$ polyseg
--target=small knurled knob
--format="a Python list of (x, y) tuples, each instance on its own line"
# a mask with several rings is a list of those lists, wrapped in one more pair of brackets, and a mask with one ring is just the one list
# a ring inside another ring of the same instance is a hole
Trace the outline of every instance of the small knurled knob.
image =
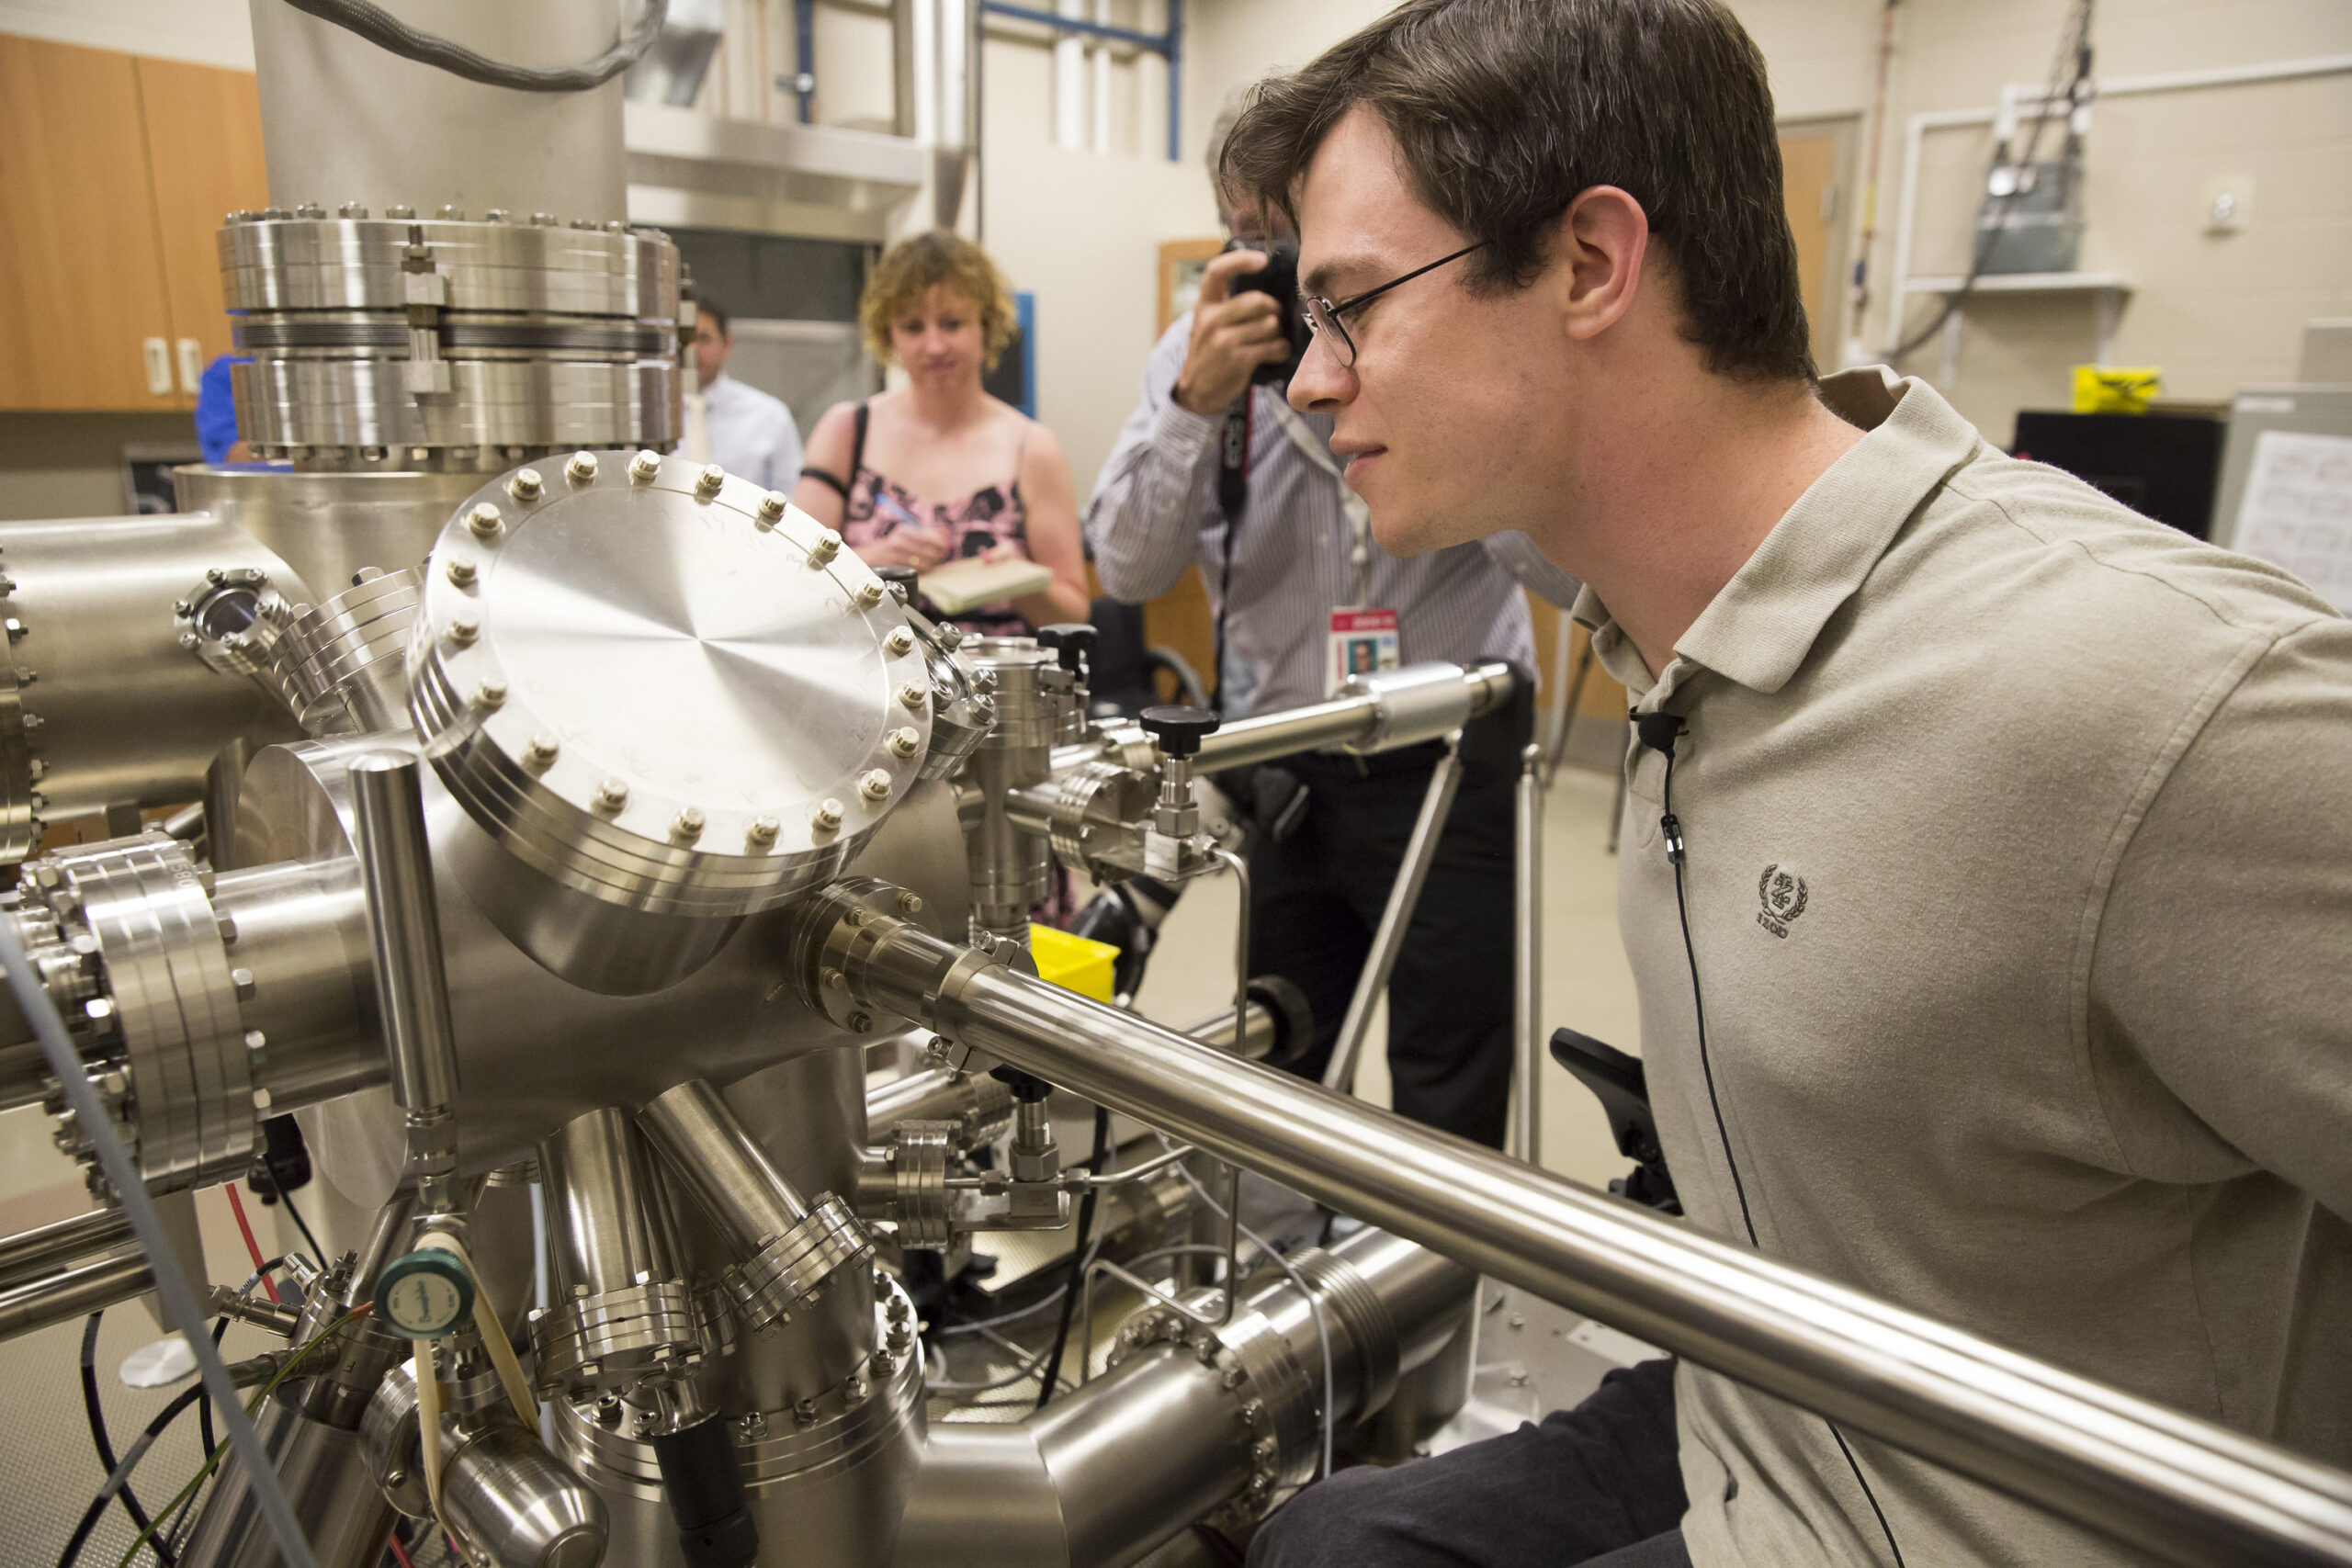
[(1178, 705), (1146, 707), (1138, 716), (1142, 728), (1153, 737), (1163, 755), (1170, 757), (1189, 757), (1198, 753), (1203, 739), (1221, 727), (1221, 716), (1204, 708)]
[(1093, 625), (1085, 623), (1062, 623), (1041, 627), (1036, 634), (1036, 641), (1043, 647), (1056, 651), (1060, 668), (1075, 675), (1084, 677), (1098, 634)]

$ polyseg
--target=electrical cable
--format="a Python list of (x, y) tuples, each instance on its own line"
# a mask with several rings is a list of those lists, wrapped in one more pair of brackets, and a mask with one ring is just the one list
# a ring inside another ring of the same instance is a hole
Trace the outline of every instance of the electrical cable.
[(275, 1304), (282, 1302), (276, 1286), (267, 1277), (264, 1258), (247, 1217), (235, 1182), (232, 1180), (223, 1184), (235, 1222), (250, 1258), (267, 1294)]
[[(118, 1463), (107, 1427), (95, 1370), (96, 1347), (104, 1314), (104, 1308), (88, 1315), (80, 1347), (79, 1375), (89, 1430), (102, 1471), (110, 1478), (87, 1515), (87, 1526), (93, 1528), (116, 1487), (113, 1478)], [(126, 1476), (119, 1489), (125, 1510), (135, 1529), (146, 1529), (151, 1522), (128, 1484)], [(176, 1560), (165, 1550), (157, 1554), (167, 1566)], [(76, 1541), (86, 1534), (86, 1528), (77, 1533)]]
[[(111, 1501), (119, 1494), (129, 1503), (129, 1480), (131, 1472), (174, 1419), (202, 1396), (203, 1389), (200, 1382), (182, 1392), (153, 1419), (119, 1461), (110, 1467), (107, 1478), (83, 1515), (59, 1559), (58, 1568), (74, 1568), (89, 1538)], [(159, 1558), (167, 1564), (176, 1560), (165, 1554), (161, 1541), (149, 1541), (155, 1526), (142, 1520), (140, 1544), (154, 1544)]]
[[(1051, 1399), (1057, 1384), (1077, 1303), (1078, 1288), (1085, 1267), (1096, 1211), (1099, 1190), (1090, 1181), (1080, 1199), (1057, 1327), (1052, 1341), (1052, 1350), (1042, 1379), (1036, 1408), (1042, 1410)], [(1107, 1156), (1111, 1117), (1107, 1108), (1097, 1104), (1093, 1115), (1091, 1151), (1087, 1167), (1090, 1173), (1098, 1170)], [(1082, 1354), (1091, 1356), (1093, 1348), (1090, 1343)]]
[[(1751, 1246), (1761, 1249), (1719, 1099), (1706, 1034), (1702, 994), (1689, 915), (1685, 885), (1686, 841), (1672, 806), (1671, 784), (1678, 741), (1686, 728), (1683, 721), (1668, 714), (1635, 715), (1634, 720), (1643, 744), (1666, 758), (1661, 787), (1661, 831), (1674, 881), (1679, 921), (1691, 980), (1699, 1055), (1711, 1108), (1745, 1230)], [(1838, 1425), (1825, 1416), (1824, 1420), (1868, 1501), (1892, 1552), (1896, 1568), (1906, 1568), (1901, 1548), (1874, 1491)]]
[(666, 17), (668, 0), (647, 0), (645, 9), (629, 31), (598, 55), (576, 67), (526, 68), (493, 60), (460, 44), (412, 28), (368, 0), (285, 0), (292, 7), (345, 29), (391, 53), (483, 85), (527, 92), (565, 93), (593, 89), (622, 73), (650, 50)]
[[(2070, 54), (2075, 61), (2075, 74), (2064, 91), (2071, 109), (2078, 102), (2089, 74), (2089, 32), (2093, 0), (2076, 0), (2038, 106), (2023, 154), (2014, 161), (2012, 167), (2032, 168), (2051, 107), (2059, 96), (2059, 77)], [(2008, 215), (2027, 190), (2023, 184), (1994, 198), (2002, 204), (1991, 225), (1982, 225), (1968, 271), (1928, 324), (1908, 339), (1900, 342), (1887, 355), (1890, 364), (1897, 363), (1939, 334), (1973, 293), (1997, 244)]]
[(311, 1261), (323, 1270), (327, 1260), (327, 1255), (297, 1207), (289, 1191), (280, 1185), (275, 1193), (311, 1251)]
[(388, 1538), (387, 1545), (389, 1550), (399, 1564), (401, 1568), (415, 1568), (410, 1558), (401, 1545), (396, 1534)]

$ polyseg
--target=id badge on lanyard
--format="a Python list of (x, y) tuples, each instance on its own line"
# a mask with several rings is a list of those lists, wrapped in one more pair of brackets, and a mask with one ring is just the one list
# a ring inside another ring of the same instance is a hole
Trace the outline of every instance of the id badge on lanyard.
[(1402, 662), (1397, 612), (1392, 608), (1335, 610), (1330, 614), (1327, 661), (1327, 695), (1336, 694), (1351, 677), (1396, 669)]

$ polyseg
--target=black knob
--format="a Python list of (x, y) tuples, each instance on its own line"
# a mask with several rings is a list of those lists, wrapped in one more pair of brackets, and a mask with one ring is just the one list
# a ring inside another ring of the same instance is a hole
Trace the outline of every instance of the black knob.
[(1096, 627), (1088, 623), (1062, 623), (1045, 626), (1036, 632), (1036, 640), (1041, 646), (1057, 651), (1060, 668), (1077, 676), (1083, 677), (1098, 636)]
[(1053, 1087), (1045, 1080), (1016, 1067), (1001, 1065), (989, 1070), (992, 1077), (1008, 1085), (1015, 1100), (1025, 1102), (1033, 1102), (1049, 1099)]
[(917, 591), (918, 574), (915, 569), (902, 565), (874, 567), (875, 575), (894, 590), (896, 598), (902, 604), (910, 604)]
[(1143, 709), (1139, 716), (1142, 728), (1154, 738), (1164, 756), (1187, 758), (1199, 752), (1202, 739), (1220, 728), (1221, 716), (1210, 710), (1188, 705), (1158, 705)]

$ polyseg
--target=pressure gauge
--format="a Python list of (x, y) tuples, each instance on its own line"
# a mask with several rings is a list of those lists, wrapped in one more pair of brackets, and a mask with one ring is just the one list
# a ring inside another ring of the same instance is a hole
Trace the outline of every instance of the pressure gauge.
[(458, 1255), (440, 1247), (424, 1247), (391, 1260), (380, 1272), (375, 1293), (376, 1317), (396, 1333), (413, 1339), (437, 1338), (450, 1333), (466, 1320), (471, 1310), (475, 1288), (467, 1269)]

